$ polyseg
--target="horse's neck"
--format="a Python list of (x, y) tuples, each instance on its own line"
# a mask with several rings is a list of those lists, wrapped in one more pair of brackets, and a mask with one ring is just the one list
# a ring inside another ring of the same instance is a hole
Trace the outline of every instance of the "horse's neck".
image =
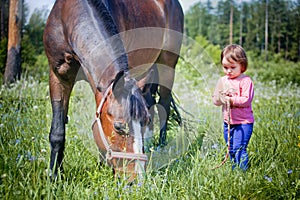
[(81, 1), (79, 7), (82, 9), (78, 11), (80, 15), (75, 16), (77, 23), (72, 27), (67, 29), (70, 44), (81, 62), (82, 67), (86, 69), (85, 72), (88, 72), (90, 77), (90, 82), (93, 81), (96, 86), (105, 88), (114, 78), (117, 73), (128, 68), (127, 59), (123, 45), (119, 35), (111, 31), (111, 29), (116, 29), (112, 19), (107, 16), (100, 16), (108, 13), (97, 11), (97, 7), (89, 4), (85, 1)]

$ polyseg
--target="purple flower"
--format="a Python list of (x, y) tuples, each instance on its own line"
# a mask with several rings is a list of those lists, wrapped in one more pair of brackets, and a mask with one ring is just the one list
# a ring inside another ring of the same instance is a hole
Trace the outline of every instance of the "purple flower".
[(143, 184), (143, 182), (140, 182), (136, 185), (139, 187), (141, 187)]
[(290, 170), (289, 169), (287, 173), (290, 174), (293, 172), (291, 169)]
[(214, 149), (218, 149), (218, 144), (216, 143), (217, 144), (213, 144), (212, 147)]
[(16, 139), (15, 144), (16, 145), (20, 144), (21, 142), (21, 140), (20, 139)]
[(27, 159), (32, 162), (36, 160), (37, 158), (34, 156), (32, 156)]
[(272, 178), (265, 175), (264, 177), (268, 182), (272, 182)]
[(17, 163), (20, 159), (21, 157), (21, 154), (18, 154), (17, 158), (16, 159)]

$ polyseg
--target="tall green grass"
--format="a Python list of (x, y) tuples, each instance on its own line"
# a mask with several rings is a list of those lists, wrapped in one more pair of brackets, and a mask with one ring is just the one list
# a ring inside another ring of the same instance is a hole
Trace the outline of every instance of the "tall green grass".
[[(195, 116), (197, 134), (186, 151), (161, 168), (155, 168), (146, 174), (144, 180), (129, 186), (122, 178), (114, 179), (111, 169), (104, 165), (99, 164), (95, 145), (91, 133), (91, 122), (95, 108), (93, 97), (87, 100), (85, 86), (79, 85), (73, 92), (70, 105), (70, 121), (67, 127), (66, 146), (64, 164), (65, 173), (64, 179), (52, 182), (48, 179), (50, 150), (48, 136), (52, 116), (47, 82), (39, 82), (30, 78), (22, 80), (10, 88), (1, 87), (0, 96), (0, 199), (146, 199), (300, 199), (300, 150), (299, 146), (300, 120), (300, 98), (299, 87), (289, 85), (279, 88), (273, 83), (267, 83), (255, 82), (255, 99), (253, 103), (255, 118), (254, 132), (249, 145), (250, 169), (245, 173), (238, 170), (232, 171), (229, 162), (217, 170), (210, 170), (224, 159), (226, 148), (222, 136), (222, 121), (219, 108), (214, 107), (209, 100), (210, 88), (206, 91), (198, 91), (197, 95), (204, 94), (197, 106), (199, 116)], [(186, 77), (186, 85), (190, 84)], [(185, 102), (180, 102), (186, 107)], [(201, 83), (201, 79), (195, 82)]]

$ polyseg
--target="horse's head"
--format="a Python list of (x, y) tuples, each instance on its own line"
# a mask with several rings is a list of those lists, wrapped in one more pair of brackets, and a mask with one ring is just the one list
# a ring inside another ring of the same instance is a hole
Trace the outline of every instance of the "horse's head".
[(147, 160), (147, 156), (144, 154), (143, 145), (143, 134), (150, 121), (150, 115), (140, 89), (138, 88), (135, 80), (129, 77), (128, 73), (121, 72), (116, 77), (115, 81), (107, 88), (98, 104), (98, 108), (95, 122), (93, 125), (93, 133), (103, 158), (105, 159), (108, 164), (114, 168), (115, 172), (123, 172), (131, 174), (130, 180), (137, 174), (142, 173), (145, 169)]

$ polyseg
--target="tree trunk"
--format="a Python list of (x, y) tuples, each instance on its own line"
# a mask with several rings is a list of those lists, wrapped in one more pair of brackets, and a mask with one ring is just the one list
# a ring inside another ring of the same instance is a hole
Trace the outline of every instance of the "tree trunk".
[(268, 61), (268, 0), (266, 0), (266, 4), (265, 13), (266, 11), (265, 15), (266, 13), (265, 19), (266, 17), (265, 22), (265, 57), (266, 55), (265, 60)]
[(1, 0), (1, 8), (0, 13), (1, 11), (1, 17), (0, 15), (1, 20), (0, 21), (1, 25), (0, 30), (1, 28), (0, 38), (1, 40), (6, 37), (5, 30), (5, 1), (3, 0)]
[(9, 17), (9, 25), (8, 42), (7, 55), (7, 59), (4, 77), (5, 84), (9, 84), (14, 82), (18, 79), (20, 78), (21, 72), (21, 37), (22, 15), (22, 0), (10, 0)]
[(233, 42), (233, 3), (231, 0), (230, 13), (230, 30), (229, 43), (232, 44)]
[(241, 11), (240, 18), (240, 34), (239, 32), (240, 38), (239, 36), (240, 40), (239, 38), (239, 43), (242, 47), (243, 43), (243, 16)]
[(289, 59), (288, 58), (289, 48), (289, 38), (287, 32), (286, 35), (286, 42), (285, 55), (285, 60)]

